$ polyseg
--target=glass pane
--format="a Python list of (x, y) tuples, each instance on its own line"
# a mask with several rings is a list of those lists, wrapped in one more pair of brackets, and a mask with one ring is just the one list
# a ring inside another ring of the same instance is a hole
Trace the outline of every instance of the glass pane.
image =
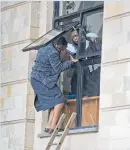
[(81, 1), (80, 5), (78, 10), (82, 10), (87, 9), (100, 5), (104, 3), (103, 1)]
[(98, 13), (94, 13), (90, 15), (86, 14), (84, 16), (83, 21), (83, 25), (86, 26), (86, 30), (88, 30), (90, 32), (95, 33), (101, 38), (102, 37), (102, 33), (103, 21), (103, 12), (96, 12)]
[[(80, 20), (80, 17), (77, 17), (73, 18), (67, 17), (67, 18), (63, 20), (58, 22), (55, 27), (57, 30), (66, 30), (68, 28), (73, 28), (71, 27), (76, 25), (77, 26)], [(65, 33), (64, 36), (67, 40), (70, 44), (72, 42), (71, 37), (71, 31), (69, 31)]]
[(59, 16), (61, 16), (73, 13), (77, 11), (79, 11), (93, 7), (103, 4), (103, 1), (60, 1), (60, 7)]
[(91, 65), (83, 67), (84, 72), (83, 79), (83, 96), (87, 96), (90, 97), (95, 96), (99, 96), (100, 84), (100, 64), (95, 64)]
[(80, 19), (80, 17), (70, 18), (72, 17), (69, 17), (65, 18), (65, 19), (61, 21), (57, 21), (55, 24), (55, 28), (58, 30), (66, 30), (68, 28), (72, 28), (70, 27), (74, 26), (79, 23)]
[(93, 64), (95, 65), (91, 65), (84, 67), (83, 68), (83, 73), (84, 71), (83, 78), (83, 89), (82, 87), (83, 93), (83, 98), (82, 117), (82, 126), (98, 126), (99, 108), (99, 104), (100, 88), (100, 64)]
[(79, 7), (81, 2), (79, 1), (60, 1), (60, 7), (59, 16), (60, 16), (72, 13), (77, 11)]
[(44, 35), (39, 38), (29, 45), (22, 50), (25, 51), (33, 49), (36, 49), (40, 47), (40, 46), (44, 46), (45, 45), (49, 43), (47, 42), (49, 42), (56, 37), (62, 33), (64, 31), (60, 31), (58, 30), (54, 29), (48, 32)]
[[(81, 50), (77, 51), (77, 57), (80, 58), (85, 58), (87, 57), (98, 56), (96, 55), (100, 56), (101, 54), (102, 40), (102, 36), (103, 20), (103, 12), (95, 12), (95, 13), (93, 12), (92, 14), (88, 13), (84, 14), (83, 20), (83, 24), (84, 28), (86, 31), (87, 41), (85, 42), (86, 44), (87, 49), (86, 47), (86, 49), (82, 49), (82, 52)], [(83, 45), (82, 43), (81, 46)], [(88, 44), (88, 48), (87, 46)]]
[[(95, 41), (91, 41), (91, 44), (88, 50), (87, 55), (95, 53), (97, 51), (101, 51), (102, 43), (102, 37), (103, 19), (103, 12), (97, 12), (90, 15), (86, 14), (85, 13), (83, 20), (83, 25), (85, 25), (88, 33), (91, 33), (91, 37), (92, 35), (96, 35), (99, 36), (95, 38)], [(99, 96), (100, 84), (100, 63), (94, 63), (93, 65), (85, 66), (84, 69), (83, 87), (83, 96), (90, 96), (88, 97), (95, 96)], [(89, 59), (91, 60), (94, 59), (93, 57)]]

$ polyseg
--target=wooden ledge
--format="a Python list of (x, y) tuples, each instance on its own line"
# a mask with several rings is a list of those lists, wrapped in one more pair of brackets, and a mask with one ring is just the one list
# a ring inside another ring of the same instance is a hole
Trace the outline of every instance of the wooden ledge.
[[(99, 100), (100, 97), (99, 96), (96, 96), (92, 97), (83, 97), (82, 100), (84, 101), (95, 100)], [(70, 102), (75, 102), (77, 100), (75, 99), (69, 99), (68, 98), (67, 103)]]

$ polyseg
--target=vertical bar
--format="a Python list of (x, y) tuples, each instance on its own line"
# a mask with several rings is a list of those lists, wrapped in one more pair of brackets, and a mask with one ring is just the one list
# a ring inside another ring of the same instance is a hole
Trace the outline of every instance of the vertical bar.
[(83, 79), (83, 66), (82, 68), (81, 64), (79, 59), (77, 66), (77, 95), (76, 106), (77, 118), (76, 122), (77, 120), (76, 124), (78, 128), (79, 127), (81, 126), (82, 118), (82, 93), (83, 81), (82, 83)]
[[(76, 108), (77, 116), (77, 120), (76, 124), (78, 128), (79, 127), (81, 126), (82, 118), (82, 96), (83, 80), (83, 68), (81, 64), (80, 54), (79, 56), (79, 60), (77, 64), (77, 93)], [(83, 42), (82, 44), (83, 40), (82, 42), (83, 35), (81, 34), (83, 34), (82, 29), (83, 13), (80, 13), (80, 21), (79, 36), (78, 51), (79, 55), (83, 48), (84, 49), (85, 47)], [(86, 39), (85, 41), (85, 46), (86, 44)]]
[[(78, 128), (79, 127), (81, 126), (82, 118), (82, 90), (83, 84), (82, 86), (83, 82), (82, 83), (83, 79), (83, 69), (81, 65), (81, 61), (80, 58), (77, 64), (77, 95), (76, 106), (77, 118), (76, 122), (77, 120), (76, 124)], [(80, 13), (80, 21), (79, 36), (78, 51), (80, 54), (81, 48), (80, 44), (82, 43), (80, 43), (81, 39), (81, 35), (82, 37), (81, 33), (81, 29), (83, 17), (82, 13)]]

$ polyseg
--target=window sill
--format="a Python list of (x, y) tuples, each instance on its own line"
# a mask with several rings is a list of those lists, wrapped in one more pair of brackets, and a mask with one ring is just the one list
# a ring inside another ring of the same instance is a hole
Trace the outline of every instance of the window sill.
[[(83, 127), (72, 129), (71, 128), (68, 134), (68, 135), (79, 134), (92, 133), (96, 132), (94, 133), (98, 132), (98, 126), (91, 126), (87, 127)], [(51, 136), (45, 133), (41, 133), (43, 134), (38, 134), (38, 138), (46, 138)], [(59, 136), (64, 132), (62, 131), (63, 132), (59, 132), (57, 136)]]

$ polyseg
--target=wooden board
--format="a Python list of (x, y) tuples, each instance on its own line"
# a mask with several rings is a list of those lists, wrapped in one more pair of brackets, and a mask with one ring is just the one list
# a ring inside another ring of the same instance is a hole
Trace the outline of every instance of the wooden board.
[[(82, 99), (83, 102), (82, 107), (82, 126), (91, 126), (98, 125), (99, 121), (99, 97), (86, 97)], [(76, 112), (76, 99), (71, 99), (73, 100), (68, 100), (66, 104), (64, 110), (65, 115), (66, 113), (66, 118), (63, 126), (65, 127), (66, 124), (70, 117), (73, 112)], [(75, 124), (74, 122), (71, 128), (75, 128), (76, 125)]]

